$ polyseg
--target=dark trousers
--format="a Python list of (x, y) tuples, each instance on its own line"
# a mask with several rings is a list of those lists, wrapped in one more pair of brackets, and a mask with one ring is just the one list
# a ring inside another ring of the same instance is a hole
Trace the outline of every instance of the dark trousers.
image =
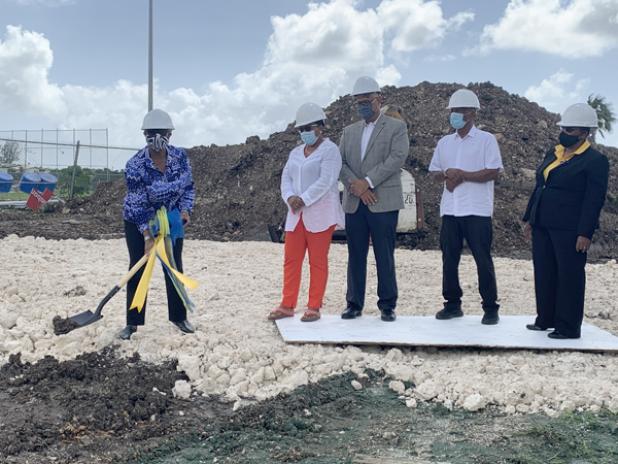
[[(125, 236), (130, 258), (130, 268), (139, 261), (144, 254), (145, 248), (144, 237), (135, 224), (124, 220), (125, 230)], [(131, 278), (127, 284), (127, 300), (126, 304), (128, 325), (144, 325), (145, 321), (146, 303), (140, 313), (135, 309), (130, 309), (131, 304), (139, 283), (139, 281), (143, 273), (144, 267)], [(175, 322), (180, 322), (186, 319), (186, 310), (182, 302), (175, 289), (173, 284), (166, 271), (164, 271), (168, 305), (169, 320)], [(178, 271), (182, 272), (182, 256), (183, 238), (178, 238), (173, 248), (173, 253), (176, 266)]]
[(440, 244), (442, 252), (443, 268), (443, 296), (445, 300), (445, 309), (461, 309), (461, 298), (463, 294), (459, 281), (458, 268), (465, 239), (476, 263), (479, 283), (479, 292), (482, 298), (482, 306), (484, 311), (496, 311), (500, 308), (497, 302), (497, 287), (494, 267), (491, 255), (491, 249), (493, 233), (491, 217), (471, 216), (458, 217), (445, 215), (442, 219), (442, 225), (440, 235)]
[(352, 214), (346, 214), (346, 235), (348, 250), (347, 288), (346, 300), (349, 307), (362, 310), (364, 305), (366, 285), (367, 261), (369, 246), (369, 239), (371, 239), (376, 261), (378, 284), (378, 306), (380, 310), (394, 310), (396, 306), (398, 293), (397, 287), (394, 254), (396, 235), (396, 229), (399, 211), (373, 213), (361, 202), (356, 212)]
[(532, 244), (537, 312), (536, 325), (543, 328), (554, 328), (562, 334), (573, 337), (579, 337), (584, 314), (585, 276), (585, 266), (588, 254), (576, 251), (577, 232), (573, 231), (547, 229), (540, 227), (533, 227), (532, 234)]

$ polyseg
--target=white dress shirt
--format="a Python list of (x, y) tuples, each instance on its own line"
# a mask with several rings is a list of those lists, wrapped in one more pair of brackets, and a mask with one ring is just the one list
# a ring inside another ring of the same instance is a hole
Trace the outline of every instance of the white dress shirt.
[[(438, 142), (429, 167), (429, 172), (445, 172), (450, 168), (456, 168), (470, 172), (474, 172), (486, 169), (503, 169), (499, 146), (493, 134), (480, 130), (473, 126), (467, 135), (462, 139), (457, 132), (445, 136)], [(451, 192), (444, 188), (440, 206), (440, 216), (449, 215), (460, 217), (471, 215), (489, 217), (493, 216), (494, 190), (494, 180), (482, 183), (464, 181)]]
[(334, 225), (339, 229), (344, 228), (345, 218), (339, 197), (338, 180), (342, 164), (342, 159), (338, 146), (326, 137), (315, 151), (305, 158), (304, 152), (305, 144), (299, 145), (292, 150), (283, 171), (281, 181), (281, 192), (283, 200), (287, 203), (288, 198), (292, 196), (299, 196), (306, 205), (294, 214), (289, 206), (285, 227), (285, 231), (293, 231), (299, 222), (301, 215), (306, 229), (310, 232), (321, 232)]
[[(366, 154), (367, 149), (372, 133), (375, 128), (376, 124), (382, 115), (381, 112), (376, 120), (372, 122), (365, 123), (361, 139), (361, 161), (363, 161)], [(371, 188), (375, 188), (369, 176), (365, 177), (370, 187)]]

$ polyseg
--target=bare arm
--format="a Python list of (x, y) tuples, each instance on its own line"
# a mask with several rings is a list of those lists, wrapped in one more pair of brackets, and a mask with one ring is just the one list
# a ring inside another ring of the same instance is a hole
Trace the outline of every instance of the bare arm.
[(472, 172), (464, 171), (462, 173), (462, 179), (468, 182), (483, 183), (491, 181), (494, 181), (498, 179), (500, 170), (498, 169), (485, 169), (477, 171)]

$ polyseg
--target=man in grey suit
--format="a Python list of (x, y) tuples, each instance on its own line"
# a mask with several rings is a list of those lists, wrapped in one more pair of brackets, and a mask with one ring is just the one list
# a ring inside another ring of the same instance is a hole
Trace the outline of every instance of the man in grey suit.
[(398, 293), (397, 288), (394, 255), (397, 222), (400, 209), (404, 208), (400, 171), (408, 155), (409, 143), (406, 125), (403, 121), (381, 114), (382, 95), (378, 83), (370, 77), (359, 77), (354, 86), (353, 93), (362, 119), (344, 129), (340, 142), (340, 150), (343, 162), (340, 178), (345, 187), (343, 198), (343, 208), (346, 214), (346, 232), (348, 248), (347, 293), (347, 306), (342, 315), (342, 319), (353, 319), (360, 316), (364, 307), (367, 261), (370, 237), (376, 260), (378, 283), (378, 303), (382, 321), (394, 321)]

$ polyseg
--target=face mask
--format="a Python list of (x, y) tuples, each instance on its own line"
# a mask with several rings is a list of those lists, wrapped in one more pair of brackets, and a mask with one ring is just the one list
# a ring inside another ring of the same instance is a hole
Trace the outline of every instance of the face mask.
[(568, 134), (564, 132), (561, 132), (559, 136), (559, 141), (561, 145), (567, 148), (572, 146), (579, 142), (580, 141), (579, 136), (571, 135)]
[(375, 112), (372, 107), (372, 103), (370, 102), (364, 102), (358, 105), (358, 111), (361, 117), (365, 120), (369, 120), (374, 116)]
[(169, 138), (158, 133), (154, 135), (146, 135), (146, 142), (149, 148), (153, 149), (155, 151), (161, 151), (167, 147), (169, 142)]
[(466, 124), (465, 120), (464, 119), (464, 114), (462, 113), (452, 112), (454, 113), (450, 113), (450, 118), (449, 116), (450, 123), (453, 128), (457, 130), (462, 129)]
[(301, 132), (300, 135), (302, 142), (310, 146), (315, 144), (316, 143), (318, 138), (313, 130), (309, 131)]

